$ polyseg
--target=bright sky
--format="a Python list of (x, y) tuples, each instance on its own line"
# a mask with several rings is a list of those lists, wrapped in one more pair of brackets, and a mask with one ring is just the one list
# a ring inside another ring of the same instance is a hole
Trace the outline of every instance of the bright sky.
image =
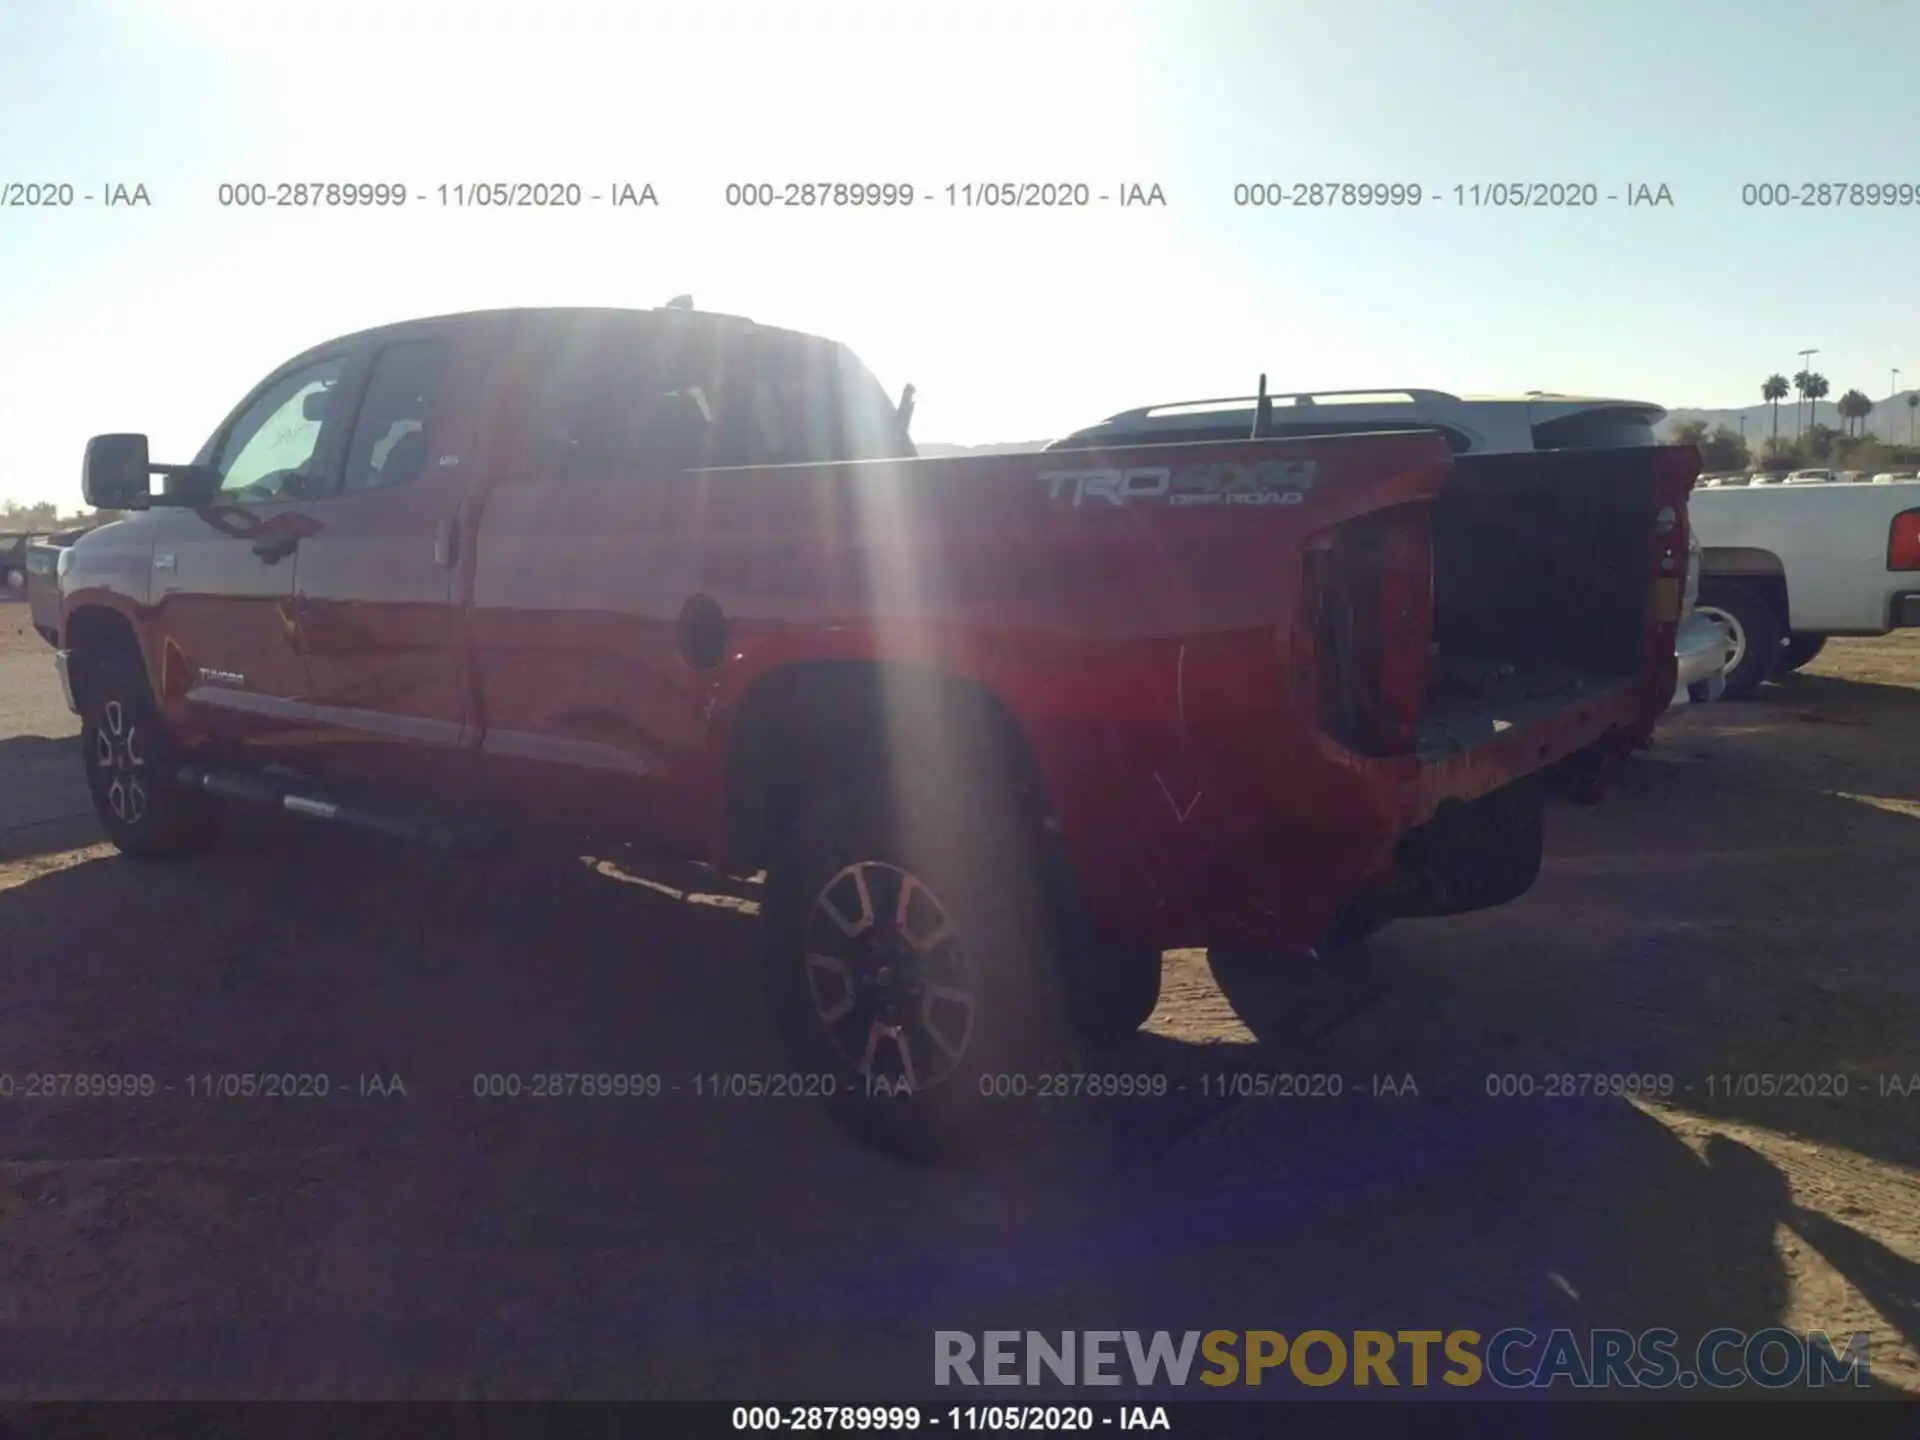
[[(10, 0), (0, 8), (0, 182), (71, 182), (78, 196), (143, 183), (150, 208), (0, 209), (0, 497), (76, 504), (83, 440), (97, 430), (146, 430), (157, 460), (184, 460), (264, 372), (306, 345), (367, 324), (456, 309), (544, 303), (651, 306), (688, 291), (701, 306), (845, 339), (892, 390), (918, 385), (917, 437), (966, 444), (1053, 436), (1134, 404), (1249, 392), (1263, 368), (1276, 389), (1424, 385), (1460, 391), (1562, 389), (1705, 407), (1757, 403), (1760, 380), (1812, 344), (1833, 387), (1886, 396), (1893, 365), (1920, 383), (1920, 208), (1759, 209), (1742, 206), (1743, 183), (1920, 182), (1920, 5), (1910, 0), (1620, 0), (1605, 6), (1482, 0), (1256, 0), (733, 3), (331, 4), (315, 8), (213, 0)], [(1161, 185), (1166, 208), (1057, 213), (952, 208), (946, 186), (1005, 180)], [(441, 207), (438, 186), (497, 180), (652, 183), (658, 208), (501, 211)], [(924, 198), (905, 211), (749, 211), (727, 207), (729, 181), (910, 181)], [(415, 197), (399, 210), (261, 212), (220, 207), (222, 181), (403, 181)], [(1418, 182), (1431, 197), (1415, 209), (1246, 209), (1233, 204), (1236, 182)], [(1505, 180), (1595, 184), (1601, 206), (1565, 212), (1463, 207), (1452, 188)], [(1627, 208), (1637, 184), (1671, 187), (1672, 207)]]

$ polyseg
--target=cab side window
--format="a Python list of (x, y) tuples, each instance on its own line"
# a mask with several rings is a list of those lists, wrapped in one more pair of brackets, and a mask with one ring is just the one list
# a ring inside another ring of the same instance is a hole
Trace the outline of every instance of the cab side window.
[(727, 369), (729, 401), (726, 430), (727, 463), (756, 466), (829, 462), (846, 456), (841, 439), (840, 386), (831, 350), (821, 343), (753, 333), (730, 347)]
[(585, 327), (551, 338), (536, 363), (535, 441), (542, 462), (556, 474), (578, 476), (653, 471), (661, 464), (711, 464), (719, 402), (710, 366), (701, 363), (696, 347), (675, 344), (650, 330), (592, 330)]
[(377, 355), (354, 426), (341, 489), (345, 495), (404, 484), (424, 472), (433, 455), (430, 429), (447, 371), (447, 346), (444, 340), (428, 339), (390, 344)]
[(325, 479), (315, 472), (322, 434), (333, 416), (340, 383), (349, 362), (345, 355), (322, 360), (289, 373), (269, 385), (245, 409), (224, 436), (213, 462), (222, 475), (221, 495), (224, 500), (262, 500), (309, 497)]
[(679, 329), (669, 322), (649, 331), (572, 336), (552, 342), (539, 368), (536, 437), (554, 474), (656, 473), (663, 467), (772, 465), (827, 462), (848, 457), (847, 432), (877, 429), (883, 440), (858, 452), (899, 454), (898, 425), (890, 406), (875, 424), (853, 426), (842, 412), (843, 378), (833, 346), (755, 331), (717, 333), (699, 325)]

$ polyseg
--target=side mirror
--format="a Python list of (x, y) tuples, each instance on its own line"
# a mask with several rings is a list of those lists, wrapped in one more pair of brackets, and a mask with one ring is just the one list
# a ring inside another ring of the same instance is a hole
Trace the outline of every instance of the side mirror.
[(144, 434), (103, 434), (92, 437), (87, 443), (83, 461), (82, 489), (85, 502), (94, 508), (108, 510), (145, 510), (151, 503), (148, 439)]
[(302, 414), (304, 419), (310, 422), (323, 422), (328, 415), (334, 391), (330, 386), (307, 392), (302, 401)]

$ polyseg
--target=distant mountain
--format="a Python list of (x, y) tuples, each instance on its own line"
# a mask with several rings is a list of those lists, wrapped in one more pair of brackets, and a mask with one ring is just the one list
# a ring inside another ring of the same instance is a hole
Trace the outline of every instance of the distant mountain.
[(995, 443), (969, 446), (936, 442), (915, 442), (918, 455), (925, 458), (943, 458), (970, 455), (993, 455), (1030, 452), (1040, 450), (1051, 441), (1047, 440)]
[[(1743, 416), (1745, 421), (1745, 437), (1751, 445), (1770, 437), (1773, 433), (1772, 407), (1763, 403), (1727, 409), (1673, 407), (1658, 431), (1664, 439), (1680, 424), (1690, 421), (1706, 421), (1710, 431), (1721, 425), (1740, 433)], [(1906, 404), (1906, 391), (1887, 398), (1875, 398), (1874, 409), (1865, 420), (1867, 432), (1894, 443), (1907, 443), (1910, 412)], [(1835, 402), (1844, 391), (1844, 386), (1819, 401), (1816, 418), (1827, 425), (1838, 428), (1842, 421)], [(1780, 432), (1782, 438), (1790, 438), (1795, 434), (1794, 396), (1780, 401)], [(1807, 409), (1802, 401), (1803, 419)]]

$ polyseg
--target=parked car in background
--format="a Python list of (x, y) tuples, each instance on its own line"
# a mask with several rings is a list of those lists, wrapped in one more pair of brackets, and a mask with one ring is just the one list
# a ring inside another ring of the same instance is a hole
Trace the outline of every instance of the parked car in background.
[[(1431, 389), (1378, 389), (1269, 394), (1274, 436), (1348, 434), (1412, 428), (1438, 429), (1456, 454), (1504, 454), (1649, 446), (1658, 443), (1653, 431), (1667, 411), (1649, 402), (1536, 392), (1514, 395), (1459, 396)], [(1244, 396), (1143, 407), (1117, 414), (1048, 445), (1049, 450), (1096, 448), (1103, 445), (1143, 443), (1136, 437), (1151, 434), (1154, 443), (1242, 437), (1249, 433), (1259, 397)]]
[(0, 593), (17, 595), (24, 591), (27, 573), (25, 561), (28, 547), (36, 535), (28, 531), (0, 531)]
[(1705, 703), (1723, 698), (1728, 667), (1733, 651), (1732, 636), (1720, 619), (1697, 609), (1697, 601), (1703, 565), (1703, 546), (1689, 528), (1689, 557), (1682, 621), (1676, 633), (1677, 684), (1669, 712), (1694, 703)]
[(31, 621), (37, 633), (51, 645), (57, 645), (60, 614), (60, 598), (58, 584), (62, 557), (79, 538), (94, 527), (82, 526), (35, 538), (28, 546), (25, 559), (26, 591)]
[(1699, 608), (1727, 625), (1734, 647), (1725, 690), (1729, 700), (1750, 695), (1770, 677), (1798, 669), (1817, 655), (1830, 635), (1872, 636), (1920, 624), (1920, 493), (1901, 485), (1852, 484), (1824, 486), (1817, 495), (1807, 485), (1696, 490), (1690, 506), (1692, 526), (1703, 547)]
[(1834, 471), (1826, 468), (1811, 468), (1792, 471), (1785, 476), (1784, 483), (1791, 485), (1831, 483), (1835, 480)]
[(1772, 470), (1754, 472), (1750, 481), (1750, 486), (1772, 486), (1782, 484), (1786, 480), (1788, 472)]
[(1879, 484), (1899, 483), (1914, 481), (1920, 478), (1920, 472), (1910, 471), (1886, 471), (1873, 475), (1870, 483)]

